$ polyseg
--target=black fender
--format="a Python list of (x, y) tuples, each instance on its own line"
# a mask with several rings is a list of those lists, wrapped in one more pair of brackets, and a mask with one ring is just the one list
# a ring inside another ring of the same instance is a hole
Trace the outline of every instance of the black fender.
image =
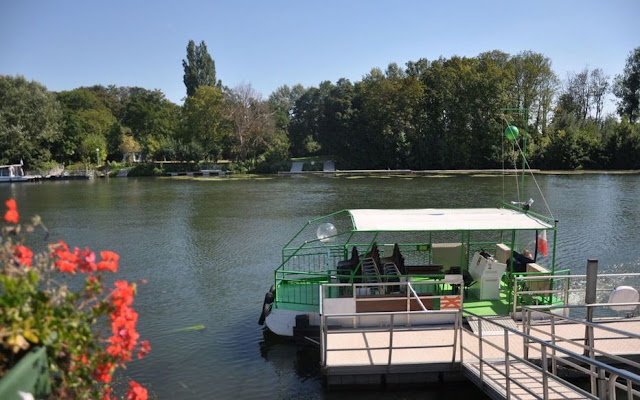
[(263, 303), (262, 311), (258, 323), (259, 325), (263, 325), (266, 318), (270, 313), (272, 309), (272, 305), (274, 301), (275, 297), (275, 287), (276, 286), (272, 285), (269, 291), (265, 295)]

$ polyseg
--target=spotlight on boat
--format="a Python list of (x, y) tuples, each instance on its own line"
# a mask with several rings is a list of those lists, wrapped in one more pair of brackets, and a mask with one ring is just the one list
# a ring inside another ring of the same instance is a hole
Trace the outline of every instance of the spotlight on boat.
[(511, 201), (512, 206), (513, 205), (516, 205), (522, 207), (523, 210), (529, 210), (534, 201), (531, 197), (527, 202), (521, 202)]
[(336, 227), (331, 223), (322, 223), (317, 229), (316, 235), (319, 240), (323, 243), (328, 243), (334, 240), (337, 233)]

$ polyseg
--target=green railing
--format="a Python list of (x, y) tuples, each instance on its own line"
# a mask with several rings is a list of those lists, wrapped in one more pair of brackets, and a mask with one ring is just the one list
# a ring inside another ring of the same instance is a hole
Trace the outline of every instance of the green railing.
[(326, 246), (315, 246), (295, 249), (287, 248), (283, 249), (283, 262), (277, 270), (284, 271), (290, 271), (315, 273), (328, 270), (334, 270), (338, 262), (342, 261), (346, 258), (344, 245), (328, 245)]
[[(321, 285), (343, 283), (346, 288), (365, 285), (376, 288), (377, 293), (384, 293), (386, 287), (394, 288), (403, 285), (408, 281), (418, 283), (416, 289), (417, 293), (438, 295), (451, 293), (451, 287), (442, 280), (446, 277), (442, 274), (424, 275), (404, 275), (400, 277), (396, 275), (381, 275), (379, 283), (362, 284), (372, 277), (371, 276), (355, 275), (336, 275), (335, 271), (329, 271), (325, 274), (313, 274), (291, 271), (278, 271), (276, 275), (276, 295), (275, 299), (276, 305), (284, 303), (302, 306), (319, 306), (318, 292)], [(349, 296), (353, 294), (352, 289), (334, 293), (336, 297)]]

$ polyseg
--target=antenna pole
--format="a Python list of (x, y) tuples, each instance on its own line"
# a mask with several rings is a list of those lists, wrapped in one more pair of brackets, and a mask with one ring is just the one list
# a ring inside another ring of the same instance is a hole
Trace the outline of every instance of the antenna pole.
[(523, 118), (523, 132), (524, 130), (523, 139), (523, 149), (522, 172), (521, 193), (520, 197), (524, 202), (524, 193), (525, 177), (527, 150), (527, 133), (529, 114), (529, 110), (526, 108), (524, 108), (519, 110), (521, 111)]
[[(506, 113), (509, 112), (516, 112), (522, 117), (523, 127), (523, 142), (522, 153), (523, 157), (522, 162), (522, 173), (519, 197), (524, 202), (524, 192), (525, 172), (527, 163), (526, 159), (527, 153), (527, 132), (528, 128), (529, 112), (528, 108), (503, 108), (502, 111)], [(516, 170), (516, 183), (517, 181), (517, 165), (514, 161), (514, 167)]]

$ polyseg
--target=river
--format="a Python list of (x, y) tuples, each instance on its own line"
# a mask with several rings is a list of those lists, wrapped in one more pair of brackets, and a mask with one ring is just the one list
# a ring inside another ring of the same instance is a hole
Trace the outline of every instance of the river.
[[(72, 246), (88, 246), (94, 250), (110, 249), (121, 255), (119, 279), (137, 280), (146, 279), (149, 283), (141, 286), (135, 304), (140, 314), (139, 332), (152, 343), (152, 351), (146, 358), (132, 362), (124, 374), (148, 387), (151, 394), (161, 399), (346, 398), (441, 398), (451, 394), (449, 387), (368, 392), (356, 391), (326, 392), (323, 388), (316, 353), (299, 352), (294, 345), (270, 338), (257, 324), (264, 294), (273, 281), (273, 271), (280, 262), (280, 249), (308, 219), (347, 208), (496, 207), (505, 193), (516, 193), (514, 178), (471, 176), (435, 177), (286, 177), (185, 179), (169, 178), (129, 178), (88, 181), (65, 181), (0, 185), (0, 199), (16, 198), (22, 218), (39, 214), (50, 231), (50, 240), (63, 239)], [(557, 266), (584, 273), (587, 257), (600, 259), (600, 272), (640, 272), (640, 175), (597, 175), (540, 175), (536, 179), (559, 225)], [(537, 194), (536, 184), (530, 177), (526, 183), (527, 197), (534, 197), (534, 210), (547, 214), (543, 198)], [(455, 389), (457, 394), (479, 395), (474, 387), (464, 385)], [(203, 330), (174, 333), (175, 329), (203, 324)]]

